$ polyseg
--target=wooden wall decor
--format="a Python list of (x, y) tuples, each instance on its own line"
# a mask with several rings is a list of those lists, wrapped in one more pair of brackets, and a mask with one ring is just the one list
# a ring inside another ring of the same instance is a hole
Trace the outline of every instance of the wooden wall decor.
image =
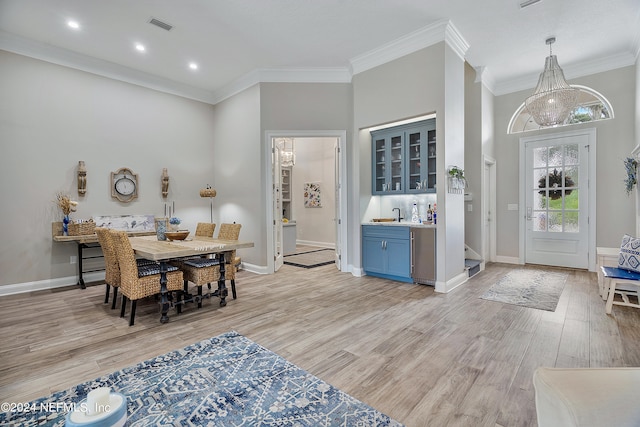
[(83, 161), (79, 161), (78, 165), (77, 176), (77, 181), (78, 193), (81, 197), (82, 196), (86, 194), (86, 183), (87, 185), (86, 178), (87, 171), (86, 169), (85, 162)]
[(169, 182), (169, 177), (168, 173), (167, 168), (163, 168), (162, 174), (161, 181), (162, 194), (163, 198), (167, 198), (168, 194)]

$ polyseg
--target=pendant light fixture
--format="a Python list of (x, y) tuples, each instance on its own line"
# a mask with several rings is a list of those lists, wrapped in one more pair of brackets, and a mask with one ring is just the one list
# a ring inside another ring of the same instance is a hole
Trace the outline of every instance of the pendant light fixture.
[(217, 194), (216, 190), (214, 189), (209, 185), (207, 185), (206, 188), (200, 190), (200, 197), (205, 198), (210, 198), (210, 203), (211, 223), (213, 223), (213, 219), (212, 212), (213, 209), (212, 200)]
[(551, 37), (546, 40), (546, 44), (549, 45), (550, 55), (546, 58), (543, 72), (541, 73), (534, 93), (525, 100), (525, 107), (539, 126), (552, 126), (563, 123), (572, 111), (577, 105), (579, 90), (570, 86), (565, 79), (564, 74), (557, 61), (557, 57), (552, 54), (551, 45), (556, 41), (555, 37)]
[(295, 163), (294, 140), (293, 138), (283, 138), (279, 140), (279, 145), (281, 149), (281, 167), (292, 167)]

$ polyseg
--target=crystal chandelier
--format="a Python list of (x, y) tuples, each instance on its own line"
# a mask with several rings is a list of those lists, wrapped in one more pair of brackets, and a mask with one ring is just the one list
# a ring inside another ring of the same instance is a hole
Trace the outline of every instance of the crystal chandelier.
[(279, 146), (281, 150), (281, 167), (289, 167), (295, 165), (294, 142), (293, 138), (283, 138), (279, 140)]
[(563, 123), (577, 104), (578, 98), (579, 90), (572, 87), (566, 82), (563, 71), (558, 64), (556, 55), (552, 55), (551, 46), (555, 41), (555, 37), (551, 37), (546, 40), (546, 44), (550, 47), (550, 55), (546, 58), (544, 70), (540, 75), (534, 94), (528, 97), (525, 101), (525, 107), (539, 126), (551, 126)]

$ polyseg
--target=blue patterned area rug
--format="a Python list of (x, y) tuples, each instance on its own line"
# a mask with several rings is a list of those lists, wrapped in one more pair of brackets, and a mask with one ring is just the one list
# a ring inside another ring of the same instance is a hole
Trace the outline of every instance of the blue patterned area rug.
[(236, 332), (229, 332), (166, 354), (111, 374), (34, 401), (29, 404), (30, 410), (17, 413), (0, 413), (0, 425), (64, 426), (66, 411), (46, 411), (47, 408), (68, 408), (86, 398), (89, 391), (98, 387), (109, 387), (114, 391), (127, 396), (128, 410), (128, 426), (301, 426), (402, 426), (398, 422), (330, 385)]
[(555, 311), (561, 294), (564, 288), (568, 273), (531, 269), (518, 269), (510, 272), (502, 278), (480, 297), (483, 299), (548, 311)]

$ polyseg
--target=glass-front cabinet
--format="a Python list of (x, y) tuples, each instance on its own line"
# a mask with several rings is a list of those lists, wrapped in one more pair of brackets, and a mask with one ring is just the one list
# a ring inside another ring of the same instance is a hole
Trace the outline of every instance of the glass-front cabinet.
[(373, 137), (374, 157), (374, 191), (380, 193), (385, 193), (402, 190), (404, 182), (403, 177), (403, 164), (402, 160), (403, 146), (403, 138), (401, 134), (384, 132), (378, 133)]
[(380, 130), (371, 132), (372, 140), (372, 194), (392, 194), (425, 193), (435, 192), (436, 174), (436, 160), (435, 118), (424, 121)]

